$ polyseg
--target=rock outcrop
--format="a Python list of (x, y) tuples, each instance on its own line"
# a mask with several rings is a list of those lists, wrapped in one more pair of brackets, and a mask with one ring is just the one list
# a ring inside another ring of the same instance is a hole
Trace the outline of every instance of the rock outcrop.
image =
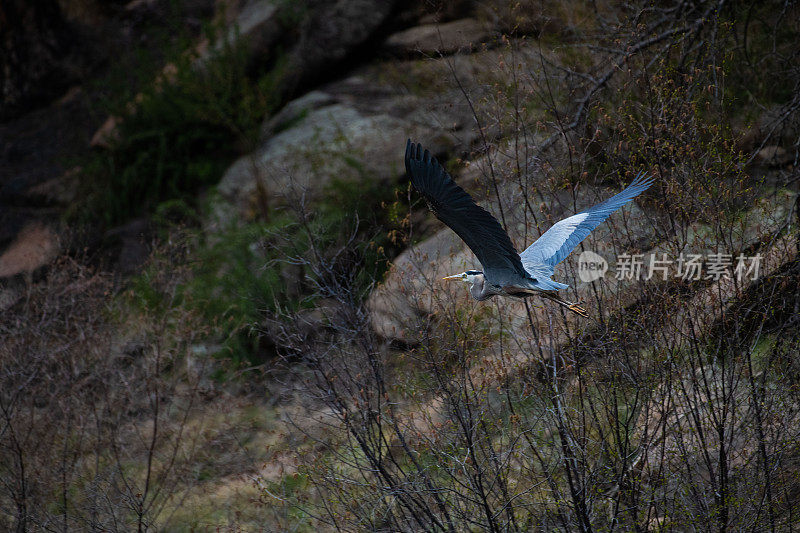
[[(250, 65), (279, 64), (273, 72), (278, 99), (284, 100), (310, 84), (319, 82), (331, 74), (337, 65), (372, 37), (389, 16), (396, 0), (339, 0), (333, 3), (310, 1), (306, 5), (293, 2), (275, 2), (271, 0), (250, 0), (227, 15), (226, 25), (218, 41), (212, 47), (205, 37), (194, 46), (194, 68), (201, 70), (224, 47), (239, 42), (244, 44), (247, 61)], [(109, 116), (92, 138), (91, 146), (101, 148), (108, 148), (115, 137), (120, 117)], [(167, 64), (153, 84), (172, 83), (174, 65)], [(128, 111), (135, 114), (137, 103), (136, 98), (128, 105)]]
[(365, 114), (320, 92), (313, 92), (287, 106), (283, 112), (270, 119), (264, 130), (280, 130), (267, 139), (257, 151), (239, 159), (227, 170), (217, 188), (223, 199), (233, 205), (242, 218), (251, 219), (258, 214), (259, 206), (283, 202), (290, 195), (318, 198), (325, 186), (333, 180), (354, 180), (364, 178), (389, 182), (403, 173), (402, 161), (406, 138), (411, 137), (438, 138), (445, 142), (432, 147), (440, 153), (452, 148), (452, 144), (445, 144), (448, 138), (435, 135), (435, 131), (384, 113), (371, 115)]
[(384, 42), (384, 46), (389, 52), (400, 55), (408, 55), (419, 54), (423, 56), (434, 56), (438, 54), (450, 54), (460, 51), (470, 51), (489, 39), (493, 33), (492, 29), (489, 25), (471, 18), (467, 18), (440, 24), (424, 24), (410, 28), (392, 35)]

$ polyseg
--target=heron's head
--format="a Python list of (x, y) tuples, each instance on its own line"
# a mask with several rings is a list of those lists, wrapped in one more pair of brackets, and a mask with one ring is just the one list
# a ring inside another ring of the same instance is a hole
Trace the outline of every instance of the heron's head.
[(477, 279), (482, 279), (484, 275), (483, 272), (475, 270), (469, 270), (455, 275), (444, 277), (443, 280), (460, 280), (468, 283), (471, 285), (473, 285)]

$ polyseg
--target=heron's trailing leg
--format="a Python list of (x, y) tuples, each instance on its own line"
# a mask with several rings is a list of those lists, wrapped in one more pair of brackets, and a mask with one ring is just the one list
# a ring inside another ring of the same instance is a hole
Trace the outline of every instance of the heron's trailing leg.
[(569, 309), (574, 312), (585, 318), (589, 318), (589, 313), (582, 306), (572, 303), (574, 304), (569, 305), (568, 308)]
[(589, 318), (589, 314), (582, 306), (577, 303), (569, 302), (565, 300), (554, 294), (546, 292), (540, 292), (539, 294), (543, 297), (547, 298), (565, 307), (571, 311), (585, 318)]
[(515, 287), (505, 287), (504, 291), (511, 296), (522, 297), (535, 294), (547, 299), (549, 299), (565, 307), (571, 311), (585, 318), (589, 318), (589, 314), (580, 304), (567, 301), (558, 296), (554, 291), (544, 291)]

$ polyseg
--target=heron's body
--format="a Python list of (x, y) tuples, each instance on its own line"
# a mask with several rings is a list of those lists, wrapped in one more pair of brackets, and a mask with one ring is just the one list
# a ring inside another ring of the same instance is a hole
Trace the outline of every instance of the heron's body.
[(470, 277), (470, 293), (474, 299), (481, 301), (486, 300), (494, 296), (526, 297), (537, 292), (553, 292), (569, 286), (552, 280), (552, 269), (542, 264), (531, 263), (527, 265), (523, 263), (527, 276), (521, 280), (509, 275), (504, 271), (497, 272), (497, 276), (487, 272), (475, 271)]
[(552, 280), (554, 269), (585, 237), (612, 213), (648, 188), (653, 183), (641, 174), (622, 192), (589, 209), (558, 222), (521, 253), (517, 253), (507, 234), (493, 216), (477, 205), (469, 195), (457, 185), (438, 162), (427, 150), (408, 140), (405, 158), (406, 169), (415, 188), (423, 195), (436, 216), (457, 233), (473, 251), (483, 267), (482, 271), (472, 270), (444, 279), (461, 279), (470, 284), (470, 294), (475, 300), (483, 301), (495, 296), (527, 297), (536, 294), (554, 301), (583, 316), (589, 316), (583, 308), (560, 298), (556, 292), (569, 286)]

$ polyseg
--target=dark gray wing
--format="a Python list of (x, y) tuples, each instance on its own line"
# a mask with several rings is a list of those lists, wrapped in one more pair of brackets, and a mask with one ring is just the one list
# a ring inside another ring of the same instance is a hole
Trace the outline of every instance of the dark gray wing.
[(424, 196), (430, 208), (438, 218), (458, 234), (474, 253), (483, 267), (484, 272), (491, 270), (496, 271), (500, 270), (511, 271), (522, 277), (528, 277), (522, 265), (519, 255), (507, 234), (497, 220), (489, 213), (475, 203), (471, 196), (455, 183), (451, 177), (431, 154), (420, 145), (408, 140), (405, 157), (406, 170), (415, 189)]

